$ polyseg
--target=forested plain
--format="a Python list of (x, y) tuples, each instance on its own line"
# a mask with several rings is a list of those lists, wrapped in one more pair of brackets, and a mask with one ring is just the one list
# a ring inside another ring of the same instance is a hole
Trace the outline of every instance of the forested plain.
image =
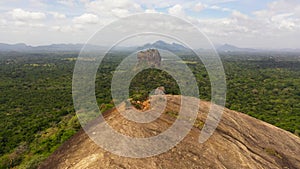
[[(35, 168), (59, 146), (78, 131), (81, 127), (78, 121), (74, 110), (72, 98), (72, 79), (74, 67), (78, 53), (74, 52), (44, 53), (28, 53), (6, 52), (0, 54), (0, 169), (11, 168), (15, 166), (19, 168)], [(227, 90), (226, 108), (239, 111), (279, 127), (299, 136), (300, 128), (300, 54), (294, 53), (271, 52), (259, 53), (233, 53), (228, 52), (220, 54), (226, 74)], [(167, 94), (180, 94), (176, 81), (166, 72), (154, 69), (147, 69), (137, 75), (130, 84), (130, 97), (136, 100), (146, 100), (150, 92), (157, 87), (164, 86)], [(101, 111), (108, 110), (114, 106), (110, 94), (110, 84), (114, 71), (118, 65), (129, 52), (114, 52), (108, 54), (104, 59), (96, 76), (96, 98)], [(210, 100), (211, 94), (210, 80), (204, 65), (196, 58), (187, 54), (179, 54), (194, 74), (199, 87), (200, 99)]]

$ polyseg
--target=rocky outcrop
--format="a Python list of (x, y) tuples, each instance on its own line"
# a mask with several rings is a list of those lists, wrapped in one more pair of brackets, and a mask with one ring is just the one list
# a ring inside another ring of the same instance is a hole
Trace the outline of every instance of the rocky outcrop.
[[(42, 169), (52, 168), (59, 169), (79, 169), (83, 168), (88, 169), (96, 169), (105, 168), (109, 169), (124, 168), (128, 169), (133, 168), (157, 169), (161, 168), (172, 169), (205, 169), (209, 168), (218, 169), (286, 169), (300, 169), (300, 138), (288, 132), (244, 114), (225, 108), (221, 121), (213, 135), (206, 142), (201, 145), (198, 141), (200, 132), (207, 116), (211, 103), (199, 100), (200, 108), (194, 126), (188, 135), (177, 145), (167, 152), (151, 157), (141, 159), (120, 157), (104, 150), (95, 144), (82, 130), (65, 143), (39, 167)], [(180, 110), (181, 96), (165, 95), (167, 102), (165, 112), (157, 119), (149, 124), (132, 122), (126, 119), (115, 108), (103, 114), (107, 123), (117, 131), (125, 135), (134, 137), (145, 138), (157, 135), (167, 130), (177, 118), (176, 112)], [(124, 107), (124, 111), (132, 111)]]
[(165, 87), (163, 86), (159, 86), (161, 87), (157, 87), (154, 91), (154, 95), (164, 95), (165, 93)]
[(137, 53), (138, 64), (140, 65), (145, 63), (152, 67), (159, 67), (161, 64), (161, 57), (159, 51), (156, 49), (149, 49), (145, 51), (141, 51)]

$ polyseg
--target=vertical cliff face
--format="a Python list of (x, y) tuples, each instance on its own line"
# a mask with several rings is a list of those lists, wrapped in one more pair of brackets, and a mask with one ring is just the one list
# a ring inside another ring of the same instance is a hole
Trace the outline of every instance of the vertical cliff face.
[(145, 51), (141, 51), (137, 53), (138, 64), (141, 65), (139, 64), (143, 64), (145, 63), (152, 67), (160, 67), (161, 63), (161, 57), (159, 51), (156, 49), (149, 49)]

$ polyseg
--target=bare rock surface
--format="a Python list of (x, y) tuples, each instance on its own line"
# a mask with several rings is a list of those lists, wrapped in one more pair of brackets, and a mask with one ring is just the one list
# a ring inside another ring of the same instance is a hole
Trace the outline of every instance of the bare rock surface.
[[(113, 154), (102, 149), (89, 138), (83, 130), (80, 131), (67, 141), (40, 166), (41, 169), (53, 168), (58, 169), (106, 169), (131, 168), (136, 169), (140, 168), (151, 169), (176, 169), (189, 169), (193, 168), (206, 169), (222, 169), (226, 168), (231, 169), (264, 169), (268, 168), (273, 169), (300, 169), (300, 138), (288, 132), (244, 114), (227, 109), (225, 109), (220, 123), (213, 135), (206, 142), (201, 145), (198, 141), (200, 132), (205, 121), (211, 102), (199, 101), (200, 107), (197, 119), (192, 129), (189, 133), (180, 143), (170, 150), (162, 154), (155, 156), (142, 159), (121, 157)], [(126, 119), (115, 109), (105, 112), (104, 116), (108, 124), (120, 133), (134, 137), (150, 137), (159, 134), (169, 128), (176, 119), (176, 112), (179, 112), (181, 96), (165, 95), (167, 100), (167, 104), (165, 112), (157, 119), (154, 122), (145, 124), (132, 122)], [(124, 111), (130, 111), (130, 109), (124, 107)]]
[(139, 65), (145, 63), (149, 65), (150, 66), (155, 67), (159, 67), (161, 64), (161, 57), (159, 51), (156, 49), (149, 49), (147, 50), (138, 52), (137, 55), (138, 63)]

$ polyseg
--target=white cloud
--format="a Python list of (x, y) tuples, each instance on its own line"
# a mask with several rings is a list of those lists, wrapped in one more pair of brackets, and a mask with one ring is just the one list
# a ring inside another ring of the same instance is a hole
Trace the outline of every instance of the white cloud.
[(98, 14), (101, 17), (109, 18), (110, 17), (114, 18), (115, 17), (124, 17), (130, 14), (143, 11), (141, 6), (133, 1), (129, 0), (96, 0), (94, 1), (93, 1), (86, 3), (86, 7), (88, 11)]
[(211, 0), (210, 3), (216, 4), (220, 4), (225, 3), (239, 1), (237, 0)]
[(231, 15), (229, 17), (225, 17), (217, 19), (212, 18), (203, 20), (204, 19), (198, 19), (199, 23), (198, 25), (203, 32), (207, 34), (210, 38), (216, 42), (231, 43), (235, 44), (239, 46), (252, 47), (270, 47), (274, 48), (287, 45), (295, 47), (296, 44), (288, 43), (286, 42), (295, 42), (295, 39), (299, 38), (300, 26), (300, 16), (297, 15), (297, 10), (299, 11), (300, 7), (300, 3), (292, 4), (287, 1), (280, 0), (270, 3), (266, 9), (258, 11), (253, 12), (253, 16), (245, 14), (237, 10), (225, 9), (218, 6), (211, 6), (207, 8), (218, 10), (225, 11), (231, 11)]
[[(231, 43), (235, 43), (242, 46), (246, 44), (254, 45), (259, 45), (270, 46), (275, 47), (280, 44), (284, 46), (283, 41), (278, 41), (278, 37), (288, 40), (287, 36), (292, 37), (292, 33), (295, 37), (299, 37), (299, 33), (300, 29), (300, 18), (296, 14), (300, 4), (292, 4), (286, 1), (279, 0), (274, 2), (270, 3), (266, 9), (259, 11), (254, 12), (254, 16), (250, 16), (243, 13), (237, 10), (225, 9), (221, 7), (217, 6), (211, 6), (207, 8), (224, 11), (231, 11), (231, 16), (218, 19), (211, 18), (211, 19), (199, 20), (200, 24), (198, 24), (201, 30), (205, 33), (211, 38), (217, 41), (223, 41)], [(273, 44), (267, 43), (273, 40)], [(259, 43), (260, 41), (265, 43)]]
[(130, 13), (130, 11), (126, 9), (116, 8), (114, 9), (111, 10), (111, 11), (114, 16), (118, 17), (122, 18), (120, 17), (125, 17), (129, 15)]
[[(271, 21), (280, 29), (285, 29), (292, 30), (296, 27), (297, 21), (297, 20), (292, 18), (292, 16), (295, 14), (291, 13), (286, 13), (277, 15), (271, 17)], [(299, 19), (298, 22), (299, 24)]]
[(203, 10), (206, 6), (207, 5), (205, 5), (200, 2), (196, 4), (193, 8), (194, 11), (199, 12)]
[(274, 32), (273, 33), (278, 35), (280, 32), (277, 31), (289, 31), (289, 32), (297, 30), (297, 28), (299, 32), (300, 18), (300, 4), (298, 1), (294, 0), (279, 0), (269, 3), (269, 4), (267, 8), (263, 10), (255, 11), (253, 13), (258, 21), (259, 21)]
[[(286, 45), (286, 41), (290, 42), (290, 46), (298, 46), (298, 39), (300, 39), (300, 5), (299, 0), (274, 0), (269, 4), (261, 1), (266, 7), (258, 11), (254, 11), (250, 14), (246, 14), (240, 6), (230, 6), (230, 8), (225, 8), (223, 4), (234, 0), (205, 0), (197, 1), (193, 0), (189, 1), (181, 0), (115, 0), (58, 0), (51, 3), (47, 3), (43, 0), (25, 0), (20, 3), (20, 0), (4, 0), (0, 2), (0, 8), (2, 12), (0, 16), (0, 28), (2, 33), (0, 35), (4, 41), (6, 40), (11, 41), (10, 37), (5, 34), (12, 34), (16, 41), (20, 41), (21, 37), (29, 39), (28, 32), (46, 37), (37, 41), (46, 41), (54, 36), (58, 39), (61, 38), (66, 41), (68, 40), (77, 42), (72, 33), (80, 34), (83, 40), (85, 36), (91, 35), (101, 27), (119, 18), (133, 14), (142, 12), (149, 13), (160, 13), (166, 9), (166, 13), (187, 19), (191, 22), (198, 25), (200, 29), (215, 41), (237, 44), (243, 46), (259, 45), (270, 46), (282, 44)], [(194, 16), (188, 16), (191, 14), (200, 13), (205, 10), (209, 10), (213, 13), (204, 17), (207, 19), (200, 19)], [(186, 30), (179, 26), (170, 25), (171, 29), (179, 29)], [(218, 13), (217, 19), (213, 12)], [(154, 23), (148, 26), (156, 26)], [(245, 3), (241, 1), (241, 4), (248, 4)], [(218, 14), (224, 14), (222, 17)], [(52, 33), (50, 38), (49, 32)], [(13, 34), (16, 32), (20, 34)], [(39, 38), (42, 36), (35, 36)], [(23, 31), (24, 28), (27, 32)]]
[(16, 26), (20, 26), (24, 27), (25, 26), (29, 28), (30, 27), (40, 28), (45, 27), (45, 24), (39, 23), (29, 23), (21, 21), (15, 21), (14, 24)]
[(296, 15), (294, 16), (300, 17), (300, 5), (299, 1), (295, 0), (276, 0), (278, 1), (274, 1), (270, 3), (269, 3), (267, 8), (262, 10), (256, 11), (253, 12), (254, 15), (258, 17), (264, 17), (266, 18), (271, 17), (278, 14), (287, 13), (293, 13)]
[(82, 15), (74, 18), (73, 21), (74, 23), (79, 24), (95, 24), (99, 23), (99, 19), (97, 15), (92, 14), (88, 13), (86, 13)]
[(168, 9), (168, 13), (171, 15), (182, 17), (183, 17), (185, 16), (185, 12), (182, 6), (178, 4), (176, 5), (175, 5), (172, 7)]
[(240, 12), (240, 11), (235, 10), (232, 12), (232, 16), (235, 18), (241, 19), (245, 19), (243, 20), (250, 18), (248, 16)]
[(268, 10), (278, 13), (279, 12), (286, 12), (292, 10), (293, 10), (297, 7), (299, 7), (299, 1), (295, 0), (277, 0), (272, 2), (268, 5), (269, 9)]
[(146, 8), (145, 13), (159, 13), (154, 9), (147, 9)]
[(46, 2), (39, 0), (29, 0), (30, 5), (31, 5), (36, 8), (42, 8), (47, 6)]
[(41, 12), (32, 12), (23, 10), (23, 9), (18, 8), (16, 9), (15, 9), (10, 12), (12, 16), (13, 19), (20, 21), (26, 21), (37, 20), (41, 20), (46, 18), (46, 14)]
[(0, 25), (6, 25), (7, 23), (8, 22), (4, 19), (0, 19)]
[(231, 12), (235, 11), (229, 8), (226, 8), (215, 5), (211, 5), (213, 6), (208, 6), (207, 8), (215, 10), (217, 10), (225, 12)]
[(59, 32), (69, 33), (73, 33), (76, 32), (80, 30), (83, 30), (83, 26), (81, 25), (75, 24), (77, 25), (74, 25), (70, 26), (72, 25), (60, 26), (53, 26), (50, 28), (54, 31)]
[(75, 5), (75, 0), (58, 0), (57, 2), (60, 4), (67, 6), (72, 7)]
[(66, 15), (61, 13), (55, 12), (50, 12), (51, 15), (56, 19), (65, 19), (66, 17)]
[(144, 7), (154, 9), (157, 8), (166, 8), (177, 4), (178, 3), (177, 1), (179, 0), (135, 0), (136, 3), (143, 4), (143, 6), (146, 6)]
[(208, 35), (209, 37), (218, 39), (219, 40), (223, 38), (228, 38), (233, 37), (231, 38), (241, 37), (246, 38), (253, 37), (257, 36), (257, 32), (255, 30), (259, 29), (261, 28), (256, 26), (259, 25), (259, 24), (248, 16), (244, 14), (239, 11), (233, 11), (229, 17), (225, 18), (213, 19), (198, 19), (199, 23), (198, 25), (202, 31)]

